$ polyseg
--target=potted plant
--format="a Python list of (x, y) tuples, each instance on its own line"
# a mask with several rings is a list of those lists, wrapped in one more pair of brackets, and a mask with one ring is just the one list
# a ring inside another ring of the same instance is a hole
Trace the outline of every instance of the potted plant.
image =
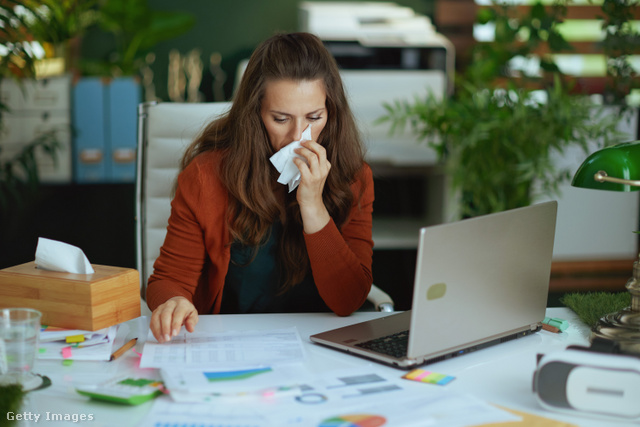
[(628, 107), (627, 98), (633, 90), (640, 88), (640, 73), (633, 68), (630, 59), (631, 55), (640, 53), (640, 32), (632, 25), (633, 15), (633, 9), (640, 6), (640, 2), (636, 0), (628, 1), (604, 1), (601, 7), (602, 13), (602, 28), (605, 34), (603, 42), (603, 50), (606, 57), (608, 82), (605, 92), (605, 98), (608, 104), (618, 105), (624, 108)]
[(24, 21), (28, 30), (29, 38), (39, 43), (43, 50), (43, 61), (54, 59), (61, 61), (62, 65), (57, 73), (76, 72), (76, 61), (79, 54), (80, 40), (87, 28), (93, 24), (97, 17), (96, 0), (22, 0), (20, 12), (24, 15)]
[[(0, 85), (3, 79), (10, 78), (19, 82), (36, 77), (36, 63), (40, 58), (36, 55), (33, 42), (40, 41), (43, 34), (41, 30), (45, 28), (47, 0), (26, 2), (15, 0), (5, 0), (0, 3), (0, 37), (4, 39), (4, 50), (0, 56)], [(0, 214), (5, 213), (10, 205), (21, 206), (29, 195), (33, 194), (39, 183), (38, 166), (36, 160), (36, 152), (40, 151), (55, 160), (57, 151), (60, 145), (54, 130), (43, 134), (32, 141), (26, 141), (21, 151), (10, 157), (3, 155), (3, 144), (0, 144)], [(0, 137), (3, 131), (3, 116), (10, 112), (10, 108), (0, 97)], [(48, 37), (54, 37), (53, 29), (47, 30)]]
[(560, 5), (547, 8), (536, 3), (525, 16), (517, 16), (517, 7), (506, 5), (482, 10), (478, 17), (479, 22), (492, 22), (495, 26), (495, 40), (490, 43), (479, 43), (473, 48), (471, 65), (456, 80), (456, 89), (453, 97), (440, 99), (434, 96), (386, 104), (387, 115), (379, 120), (391, 122), (392, 132), (408, 127), (421, 141), (425, 141), (435, 149), (450, 174), (453, 188), (458, 196), (457, 205), (461, 217), (470, 217), (527, 205), (540, 193), (549, 194), (557, 190), (559, 184), (569, 177), (569, 169), (555, 167), (552, 158), (577, 145), (586, 151), (589, 141), (598, 140), (605, 144), (612, 142), (618, 134), (615, 128), (618, 117), (602, 114), (586, 95), (572, 92), (572, 87), (549, 57), (543, 56), (540, 62), (541, 74), (532, 75), (514, 66), (514, 58), (530, 58), (535, 50), (543, 46), (551, 52), (567, 49), (568, 45), (557, 28), (565, 9)]
[(99, 0), (99, 13), (97, 19), (97, 23), (101, 31), (110, 36), (111, 47), (107, 57), (102, 59), (85, 60), (82, 64), (84, 74), (114, 77), (127, 76), (137, 76), (144, 63), (145, 56), (160, 42), (174, 38), (188, 31), (195, 23), (195, 18), (192, 14), (182, 12), (153, 10), (148, 6), (148, 0)]

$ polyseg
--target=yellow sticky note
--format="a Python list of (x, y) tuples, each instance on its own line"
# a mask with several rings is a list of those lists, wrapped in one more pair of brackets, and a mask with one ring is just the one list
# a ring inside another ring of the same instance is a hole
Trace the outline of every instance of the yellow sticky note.
[(82, 335), (67, 336), (66, 339), (66, 343), (76, 343), (83, 342), (85, 339), (84, 335), (80, 334)]

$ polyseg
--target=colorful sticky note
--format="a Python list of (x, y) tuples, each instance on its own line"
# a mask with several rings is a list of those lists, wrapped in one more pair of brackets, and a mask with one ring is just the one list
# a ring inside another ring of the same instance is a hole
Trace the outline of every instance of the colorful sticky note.
[(79, 334), (81, 335), (77, 335), (67, 336), (66, 339), (66, 343), (77, 343), (84, 342), (85, 338), (83, 334)]
[(402, 377), (402, 378), (419, 382), (441, 385), (445, 385), (452, 381), (455, 377), (433, 372), (420, 369), (414, 369)]
[(63, 359), (68, 359), (72, 357), (72, 348), (69, 346), (62, 348), (61, 352), (62, 354)]

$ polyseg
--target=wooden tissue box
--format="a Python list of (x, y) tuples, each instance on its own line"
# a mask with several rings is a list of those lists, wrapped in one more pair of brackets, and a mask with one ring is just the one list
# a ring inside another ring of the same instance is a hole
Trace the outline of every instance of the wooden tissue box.
[(0, 270), (0, 308), (15, 307), (33, 308), (42, 312), (42, 325), (93, 331), (115, 325), (140, 316), (141, 312), (139, 274), (137, 270), (110, 266), (92, 265), (95, 274), (76, 274), (37, 269), (34, 261)]

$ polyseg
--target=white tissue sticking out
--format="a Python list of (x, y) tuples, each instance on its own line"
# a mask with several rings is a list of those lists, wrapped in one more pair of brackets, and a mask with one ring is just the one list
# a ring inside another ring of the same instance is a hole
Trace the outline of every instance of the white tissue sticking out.
[(303, 132), (299, 141), (295, 141), (282, 148), (269, 159), (272, 163), (281, 174), (276, 182), (289, 186), (289, 192), (293, 191), (299, 184), (301, 176), (300, 171), (292, 160), (296, 157), (300, 158), (306, 161), (303, 157), (295, 153), (294, 150), (301, 147), (301, 142), (313, 139), (312, 138), (311, 133), (311, 125), (309, 125)]
[(41, 269), (78, 274), (93, 274), (94, 271), (86, 256), (80, 248), (61, 242), (44, 238), (39, 238), (36, 250), (36, 257), (35, 262), (37, 267)]

